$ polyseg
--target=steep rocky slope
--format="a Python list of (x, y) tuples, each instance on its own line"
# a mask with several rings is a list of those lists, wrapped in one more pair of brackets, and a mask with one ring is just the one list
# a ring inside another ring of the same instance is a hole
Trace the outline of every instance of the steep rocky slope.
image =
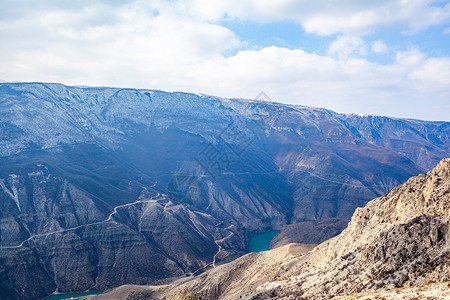
[[(450, 159), (444, 159), (430, 172), (412, 178), (389, 193), (368, 203), (365, 207), (357, 209), (348, 227), (339, 235), (321, 244), (309, 251), (305, 245), (292, 244), (262, 253), (252, 253), (244, 256), (231, 263), (219, 267), (191, 279), (183, 280), (169, 286), (159, 287), (127, 287), (89, 299), (114, 299), (119, 291), (124, 295), (130, 295), (129, 299), (324, 299), (365, 291), (424, 285), (430, 282), (450, 282)], [(448, 287), (442, 290), (448, 293)]]
[(288, 225), (283, 228), (280, 233), (273, 238), (270, 243), (270, 249), (272, 249), (292, 243), (314, 244), (318, 244), (337, 235), (347, 227), (349, 221), (336, 218), (330, 218), (330, 219), (311, 221), (304, 221)]
[(442, 158), (450, 155), (450, 123), (339, 114), (323, 109), (238, 99), (223, 99), (209, 96), (136, 89), (70, 87), (59, 84), (29, 83), (1, 83), (0, 88), (0, 282), (2, 297), (6, 299), (35, 299), (56, 292), (81, 292), (87, 290), (102, 290), (128, 283), (143, 284), (166, 282), (170, 278), (198, 274), (219, 261), (246, 253), (249, 233), (281, 228), (290, 223), (321, 220), (332, 218), (349, 219), (355, 208), (384, 193), (409, 177), (428, 170)]
[(333, 298), (332, 300), (372, 300), (377, 299), (392, 300), (396, 300), (400, 299), (405, 300), (443, 300), (450, 299), (450, 282), (438, 283), (431, 282), (425, 285), (409, 287), (392, 289), (379, 291), (362, 293), (358, 293), (346, 296), (338, 297)]

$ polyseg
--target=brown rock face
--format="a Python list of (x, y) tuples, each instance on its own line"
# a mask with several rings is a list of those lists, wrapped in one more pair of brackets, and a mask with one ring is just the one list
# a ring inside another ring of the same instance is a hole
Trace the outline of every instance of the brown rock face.
[[(299, 247), (294, 244), (258, 254), (253, 253), (242, 257), (233, 262), (216, 268), (198, 277), (178, 282), (170, 286), (142, 288), (138, 291), (131, 286), (126, 294), (134, 293), (134, 299), (237, 299), (241, 298), (248, 299), (329, 299), (335, 296), (342, 296), (354, 293), (411, 286), (418, 286), (433, 282), (445, 282), (450, 280), (450, 159), (444, 159), (430, 172), (412, 178), (389, 193), (368, 203), (365, 207), (357, 209), (348, 227), (339, 235), (319, 245), (309, 252), (293, 251), (288, 255), (290, 247)], [(96, 297), (96, 299), (113, 299), (115, 290), (108, 294)], [(448, 292), (448, 288), (442, 290)]]

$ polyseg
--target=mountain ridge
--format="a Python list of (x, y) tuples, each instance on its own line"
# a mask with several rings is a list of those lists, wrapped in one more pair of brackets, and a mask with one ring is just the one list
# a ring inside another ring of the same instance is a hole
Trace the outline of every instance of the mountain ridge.
[[(228, 258), (247, 253), (248, 235), (273, 229), (281, 229), (287, 224), (336, 218), (348, 220), (356, 208), (385, 193), (408, 178), (428, 170), (442, 158), (450, 155), (450, 123), (351, 117), (323, 109), (188, 94), (136, 89), (70, 87), (59, 84), (0, 83), (0, 276), (5, 296), (14, 299), (40, 298), (55, 292), (79, 292), (87, 290), (103, 290), (126, 283), (145, 284), (164, 282), (169, 278), (196, 274)], [(22, 272), (17, 271), (18, 262), (15, 257), (23, 254)], [(64, 252), (73, 253), (73, 259), (67, 258)]]

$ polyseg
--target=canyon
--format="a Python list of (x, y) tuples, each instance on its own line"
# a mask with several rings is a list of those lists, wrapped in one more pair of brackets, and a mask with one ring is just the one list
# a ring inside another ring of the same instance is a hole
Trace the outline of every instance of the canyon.
[[(283, 104), (262, 100), (226, 99), (212, 96), (154, 90), (69, 86), (47, 83), (0, 83), (0, 299), (39, 299), (54, 293), (102, 291), (126, 284), (167, 284), (178, 278), (187, 279), (247, 253), (249, 236), (271, 230), (282, 230), (274, 252), (293, 242), (303, 244), (320, 243), (343, 230), (357, 207), (362, 207), (370, 200), (383, 195), (412, 176), (429, 171), (442, 159), (450, 156), (450, 123), (337, 113), (326, 109)], [(303, 232), (317, 230), (316, 241)]]

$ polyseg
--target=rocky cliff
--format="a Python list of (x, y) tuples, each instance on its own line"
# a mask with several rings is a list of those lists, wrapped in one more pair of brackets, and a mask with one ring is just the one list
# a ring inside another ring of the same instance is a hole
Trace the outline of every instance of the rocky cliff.
[(123, 287), (106, 294), (89, 299), (125, 299), (125, 297), (115, 298), (119, 292), (131, 299), (325, 299), (365, 291), (357, 297), (388, 294), (392, 292), (369, 293), (374, 290), (384, 290), (402, 287), (417, 287), (397, 291), (405, 294), (420, 293), (431, 296), (438, 290), (449, 297), (448, 283), (426, 287), (431, 282), (450, 282), (450, 159), (444, 159), (432, 171), (412, 178), (389, 193), (368, 203), (365, 207), (356, 210), (347, 228), (339, 235), (321, 244), (309, 251), (308, 245), (292, 244), (262, 253), (252, 253), (244, 256), (231, 263), (216, 268), (194, 278), (180, 281), (169, 286), (159, 287)]
[(356, 208), (388, 191), (411, 176), (427, 171), (442, 158), (450, 155), (450, 123), (338, 114), (328, 110), (253, 100), (225, 99), (210, 96), (135, 89), (72, 87), (56, 84), (32, 83), (0, 83), (0, 294), (5, 299), (35, 299), (56, 292), (81, 292), (87, 290), (103, 290), (127, 283), (142, 284), (163, 283), (172, 278), (197, 274), (220, 262), (246, 253), (249, 233), (283, 228), (286, 224), (335, 218), (348, 220)]

